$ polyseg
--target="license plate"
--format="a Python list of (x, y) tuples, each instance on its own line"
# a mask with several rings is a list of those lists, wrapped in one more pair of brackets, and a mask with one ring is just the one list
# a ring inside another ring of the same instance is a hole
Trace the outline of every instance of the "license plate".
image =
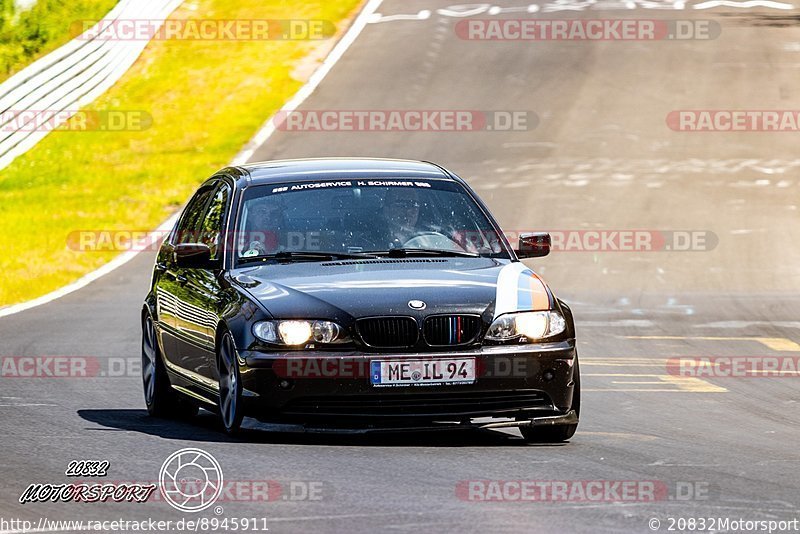
[(475, 358), (463, 358), (461, 359), (410, 360), (372, 360), (371, 365), (371, 383), (375, 386), (398, 386), (421, 385), (454, 384), (470, 384), (475, 382), (476, 376)]

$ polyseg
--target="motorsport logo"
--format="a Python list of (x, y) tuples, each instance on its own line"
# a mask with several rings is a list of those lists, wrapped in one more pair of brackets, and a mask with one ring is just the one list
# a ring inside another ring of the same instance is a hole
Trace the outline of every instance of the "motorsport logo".
[[(172, 507), (180, 511), (193, 513), (204, 510), (217, 502), (234, 502), (319, 501), (323, 499), (327, 490), (321, 481), (232, 480), (225, 482), (219, 462), (209, 452), (196, 448), (184, 448), (173, 453), (165, 460), (160, 469), (158, 481), (107, 480), (110, 462), (106, 460), (72, 460), (64, 473), (68, 477), (82, 477), (71, 482), (55, 483), (31, 483), (21, 494), (18, 500), (21, 504), (48, 502), (60, 502), (95, 503), (99, 502), (138, 503), (166, 501)], [(220, 505), (213, 510), (219, 516), (223, 511)], [(101, 482), (83, 479), (94, 479), (102, 478)]]
[(276, 113), (272, 120), (276, 130), (292, 132), (410, 132), (418, 131), (427, 132), (528, 131), (535, 129), (539, 122), (538, 114), (528, 110), (495, 110), (491, 111), (434, 109), (421, 110), (368, 110), (302, 110), (288, 111), (282, 110)]
[[(179, 511), (194, 513), (204, 510), (218, 502), (237, 502), (318, 501), (323, 499), (324, 487), (322, 481), (294, 481), (284, 482), (272, 480), (230, 480), (226, 482), (219, 462), (208, 452), (198, 448), (184, 448), (173, 453), (164, 462), (159, 472), (158, 485), (161, 491), (154, 495), (157, 499), (162, 499)], [(223, 511), (221, 506), (215, 506), (214, 511), (218, 516)]]
[[(201, 449), (195, 448), (184, 448), (173, 453), (162, 464), (159, 474), (159, 485), (161, 494), (168, 503), (175, 509), (186, 512), (199, 512), (214, 504), (222, 492), (224, 479), (220, 464), (212, 455)], [(191, 480), (200, 482), (190, 487), (185, 483)]]
[[(80, 502), (85, 503), (108, 502), (129, 502), (141, 503), (146, 502), (157, 488), (156, 484), (150, 483), (109, 482), (105, 481), (94, 483), (32, 483), (23, 491), (18, 500), (20, 504), (46, 502)], [(85, 476), (98, 477), (105, 477), (111, 462), (105, 461), (87, 460), (71, 461), (64, 474), (69, 477)]]
[(496, 20), (471, 19), (459, 21), (455, 26), (456, 35), (461, 39), (475, 41), (647, 41), (674, 40), (715, 40), (721, 33), (721, 27), (718, 22), (710, 20), (668, 20), (646, 19), (510, 19)]

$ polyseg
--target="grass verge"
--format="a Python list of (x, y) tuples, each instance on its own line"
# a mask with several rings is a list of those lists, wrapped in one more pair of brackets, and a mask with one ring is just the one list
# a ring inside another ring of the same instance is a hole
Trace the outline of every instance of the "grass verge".
[(39, 57), (75, 38), (73, 22), (85, 20), (100, 20), (116, 5), (118, 0), (38, 0), (29, 8), (18, 7), (13, 0), (0, 0), (0, 83)]
[[(21, 302), (44, 294), (73, 281), (112, 259), (119, 251), (81, 252), (67, 245), (68, 237), (78, 231), (152, 229), (168, 217), (208, 175), (229, 162), (269, 115), (273, 114), (303, 83), (292, 77), (292, 69), (311, 53), (331, 44), (329, 40), (157, 40), (150, 43), (139, 59), (118, 83), (90, 106), (93, 110), (146, 113), (153, 120), (147, 129), (119, 131), (55, 131), (0, 173), (0, 306)], [(340, 31), (361, 0), (321, 0), (305, 2), (278, 0), (197, 0), (180, 5), (171, 19), (310, 19), (332, 21)]]

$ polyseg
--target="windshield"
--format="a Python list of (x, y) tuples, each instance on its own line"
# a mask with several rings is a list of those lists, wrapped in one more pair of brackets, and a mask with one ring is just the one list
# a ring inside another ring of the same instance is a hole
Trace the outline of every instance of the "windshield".
[(448, 181), (390, 180), (365, 180), (302, 182), (256, 186), (246, 190), (239, 210), (237, 226), (237, 259), (261, 257), (286, 252), (324, 252), (350, 254), (398, 250), (463, 253), (485, 256), (508, 257), (492, 225), (479, 207), (460, 184)]

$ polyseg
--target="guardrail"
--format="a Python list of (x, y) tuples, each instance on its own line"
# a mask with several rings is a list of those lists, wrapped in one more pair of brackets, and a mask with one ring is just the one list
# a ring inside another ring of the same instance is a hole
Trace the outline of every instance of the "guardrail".
[(36, 61), (0, 84), (0, 169), (5, 168), (17, 157), (31, 148), (53, 130), (107, 90), (129, 69), (147, 44), (148, 40), (118, 40), (104, 37), (101, 30), (119, 20), (150, 20), (157, 28), (183, 0), (121, 0), (102, 20), (78, 37)]

